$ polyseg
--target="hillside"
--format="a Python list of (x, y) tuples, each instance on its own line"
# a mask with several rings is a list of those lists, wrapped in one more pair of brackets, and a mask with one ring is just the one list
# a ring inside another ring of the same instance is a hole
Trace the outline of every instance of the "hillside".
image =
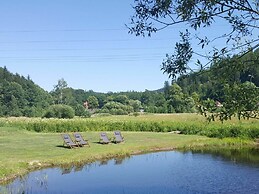
[(0, 116), (41, 116), (45, 108), (49, 106), (52, 101), (51, 95), (33, 82), (29, 77), (25, 78), (25, 77), (18, 74), (11, 74), (5, 66), (4, 68), (0, 67)]
[[(221, 60), (216, 63), (214, 63), (212, 67), (208, 69), (197, 72), (184, 76), (179, 77), (176, 83), (182, 88), (184, 93), (190, 95), (194, 92), (196, 93), (204, 100), (208, 98), (216, 100), (223, 101), (224, 94), (223, 93), (223, 87), (226, 83), (230, 84), (235, 83), (244, 83), (248, 81), (253, 83), (255, 86), (259, 87), (259, 50), (249, 53), (242, 57), (236, 56), (232, 58), (226, 58)], [(234, 63), (240, 63), (239, 68), (234, 68), (237, 66), (231, 65)], [(227, 73), (225, 72), (231, 72), (231, 74)]]
[[(29, 76), (26, 78), (18, 74), (14, 74), (8, 71), (6, 67), (0, 69), (0, 116), (16, 116), (41, 117), (50, 105), (57, 104), (67, 105), (73, 108), (76, 116), (88, 116), (92, 113), (125, 114), (142, 111), (153, 113), (168, 113), (197, 112), (196, 106), (197, 102), (205, 107), (212, 112), (215, 111), (215, 102), (218, 101), (224, 105), (224, 108), (230, 107), (239, 107), (240, 114), (247, 110), (257, 110), (259, 78), (259, 51), (252, 52), (241, 58), (237, 56), (233, 58), (227, 58), (220, 60), (208, 69), (180, 77), (172, 84), (165, 82), (163, 88), (153, 91), (136, 92), (138, 91), (98, 93), (91, 90), (87, 91), (80, 89), (74, 89), (69, 86), (63, 78), (58, 80), (58, 84), (54, 86), (53, 90), (49, 93), (33, 82)], [(232, 63), (240, 63), (240, 69), (233, 68)], [(227, 75), (225, 72), (233, 72)], [(249, 103), (246, 98), (250, 100)]]

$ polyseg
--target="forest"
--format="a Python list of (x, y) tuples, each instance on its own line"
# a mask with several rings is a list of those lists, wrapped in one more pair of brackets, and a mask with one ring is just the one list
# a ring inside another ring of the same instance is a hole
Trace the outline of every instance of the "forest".
[[(206, 107), (208, 111), (212, 112), (219, 111), (226, 101), (228, 105), (232, 103), (234, 107), (240, 106), (240, 112), (244, 112), (244, 110), (254, 111), (258, 111), (259, 93), (258, 89), (259, 83), (259, 67), (258, 63), (259, 51), (249, 53), (241, 57), (237, 56), (222, 59), (214, 63), (210, 68), (191, 73), (187, 75), (183, 75), (174, 80), (170, 83), (166, 81), (163, 88), (153, 91), (146, 90), (143, 92), (132, 91), (100, 93), (92, 90), (74, 89), (68, 86), (67, 82), (62, 78), (57, 82), (52, 91), (48, 92), (43, 89), (32, 81), (30, 76), (25, 77), (18, 74), (13, 74), (5, 67), (0, 69), (0, 116), (4, 117), (13, 116), (17, 117), (21, 116), (30, 117), (42, 117), (73, 118), (74, 116), (89, 117), (93, 114), (114, 115), (124, 115), (131, 114), (137, 116), (140, 112), (153, 113), (181, 113), (204, 112), (202, 108)], [(243, 68), (237, 69), (233, 68), (231, 76), (225, 74), (227, 68), (231, 68), (231, 63), (235, 63), (246, 64)], [(249, 99), (249, 106), (242, 107), (242, 101)], [(248, 61), (253, 58), (258, 60), (254, 60)]]

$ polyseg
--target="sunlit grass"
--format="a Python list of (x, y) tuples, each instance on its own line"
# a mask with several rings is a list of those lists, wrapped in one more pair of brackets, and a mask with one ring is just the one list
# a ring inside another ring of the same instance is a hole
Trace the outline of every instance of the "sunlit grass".
[[(196, 143), (202, 143), (209, 139), (205, 137), (178, 135), (172, 134), (144, 132), (123, 132), (125, 139), (125, 143), (104, 145), (98, 143), (99, 139), (99, 132), (85, 132), (81, 134), (90, 141), (91, 148), (87, 147), (71, 149), (65, 148), (63, 146), (63, 141), (60, 133), (41, 133), (31, 132), (11, 127), (0, 127), (0, 144), (1, 148), (0, 163), (0, 177), (2, 180), (6, 177), (10, 177), (11, 175), (22, 174), (26, 173), (28, 170), (43, 166), (62, 165), (71, 163), (90, 162), (116, 156), (123, 156), (141, 152), (163, 149), (173, 149), (178, 147), (189, 146)], [(113, 136), (112, 132), (107, 132), (110, 137)]]
[(83, 132), (88, 131), (112, 131), (116, 130), (127, 131), (138, 131), (161, 132), (180, 131), (184, 134), (193, 134), (202, 135), (210, 137), (217, 137), (221, 138), (228, 137), (237, 137), (254, 139), (259, 137), (259, 120), (252, 119), (248, 120), (239, 120), (235, 118), (232, 119), (223, 123), (219, 121), (211, 122), (210, 123), (201, 115), (185, 113), (187, 114), (146, 114), (135, 117), (136, 116), (111, 116), (101, 117), (95, 116), (91, 118), (58, 119), (25, 118), (0, 118), (0, 126), (10, 126), (37, 132), (68, 132), (79, 131)]

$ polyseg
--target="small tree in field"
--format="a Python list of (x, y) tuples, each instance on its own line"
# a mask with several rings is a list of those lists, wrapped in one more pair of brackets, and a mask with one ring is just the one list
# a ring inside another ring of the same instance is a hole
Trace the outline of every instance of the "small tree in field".
[(93, 109), (98, 108), (99, 105), (98, 100), (95, 96), (89, 96), (87, 100), (88, 106), (89, 109)]
[(57, 105), (53, 105), (49, 107), (43, 116), (43, 117), (48, 118), (73, 118), (75, 116), (75, 112), (73, 108), (67, 105), (63, 105), (59, 104)]

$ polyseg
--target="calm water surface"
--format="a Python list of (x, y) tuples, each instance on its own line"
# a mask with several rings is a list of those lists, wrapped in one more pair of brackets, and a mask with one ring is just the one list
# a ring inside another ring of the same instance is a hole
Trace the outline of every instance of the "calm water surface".
[(0, 193), (91, 193), (96, 194), (103, 193), (107, 194), (126, 193), (155, 193), (153, 194), (162, 193), (249, 193), (247, 194), (259, 193), (259, 154), (258, 150), (250, 151), (224, 150), (226, 151), (196, 151), (180, 152), (176, 151), (152, 153), (134, 156), (122, 159), (115, 159), (104, 162), (98, 162), (82, 166), (73, 166), (66, 168), (52, 168), (33, 172), (20, 179), (15, 180), (13, 183), (5, 186), (0, 186)]

